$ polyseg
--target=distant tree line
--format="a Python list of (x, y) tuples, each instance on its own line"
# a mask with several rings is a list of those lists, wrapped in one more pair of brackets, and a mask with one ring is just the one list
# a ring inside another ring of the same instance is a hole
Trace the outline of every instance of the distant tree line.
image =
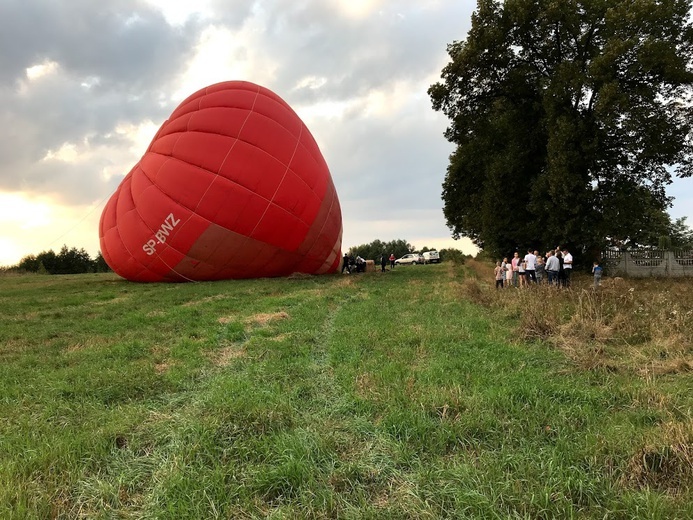
[[(384, 242), (380, 240), (375, 240), (370, 243), (351, 247), (346, 253), (353, 256), (360, 256), (367, 260), (373, 260), (378, 263), (382, 254), (388, 255), (393, 254), (397, 259), (406, 254), (417, 252), (416, 248), (404, 239), (397, 239), (388, 242)], [(441, 261), (450, 260), (460, 264), (467, 258), (460, 250), (451, 248), (439, 250)], [(422, 253), (433, 250), (433, 248), (423, 247), (418, 252)]]
[(52, 250), (44, 251), (36, 255), (30, 255), (23, 257), (17, 265), (6, 269), (6, 271), (29, 272), (43, 274), (72, 274), (106, 272), (111, 270), (105, 261), (100, 251), (93, 260), (85, 249), (69, 248), (65, 245), (61, 249), (59, 253), (56, 253)]

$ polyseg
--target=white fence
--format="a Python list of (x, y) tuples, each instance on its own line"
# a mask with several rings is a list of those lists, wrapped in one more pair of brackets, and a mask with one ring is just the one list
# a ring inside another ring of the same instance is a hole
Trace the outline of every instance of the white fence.
[(693, 250), (666, 250), (649, 249), (645, 250), (619, 251), (605, 251), (602, 256), (604, 267), (610, 275), (618, 276), (645, 277), (678, 277), (693, 276)]

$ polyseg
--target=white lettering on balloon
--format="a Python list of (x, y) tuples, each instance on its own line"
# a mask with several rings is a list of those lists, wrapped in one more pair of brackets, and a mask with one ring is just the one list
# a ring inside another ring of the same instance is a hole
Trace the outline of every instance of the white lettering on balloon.
[(170, 213), (163, 222), (158, 230), (154, 233), (154, 237), (147, 241), (142, 248), (150, 256), (155, 253), (157, 244), (164, 244), (166, 241), (171, 231), (179, 224), (180, 220), (175, 218), (173, 213)]

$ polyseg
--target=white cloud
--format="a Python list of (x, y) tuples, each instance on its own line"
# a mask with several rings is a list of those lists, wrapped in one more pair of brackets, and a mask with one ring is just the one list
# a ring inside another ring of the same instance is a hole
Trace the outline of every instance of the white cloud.
[(159, 126), (150, 120), (145, 120), (137, 124), (122, 124), (116, 127), (115, 132), (123, 137), (130, 142), (129, 151), (135, 157), (143, 155), (158, 130)]
[(58, 161), (70, 163), (76, 162), (79, 160), (85, 160), (86, 158), (78, 152), (77, 145), (72, 143), (64, 143), (58, 150), (49, 150), (41, 161)]
[(340, 13), (350, 18), (358, 19), (362, 19), (369, 16), (375, 12), (383, 1), (371, 0), (332, 0), (332, 2), (337, 8)]
[(26, 77), (31, 81), (37, 80), (44, 76), (46, 76), (54, 73), (59, 69), (59, 64), (54, 61), (47, 60), (42, 63), (26, 68)]

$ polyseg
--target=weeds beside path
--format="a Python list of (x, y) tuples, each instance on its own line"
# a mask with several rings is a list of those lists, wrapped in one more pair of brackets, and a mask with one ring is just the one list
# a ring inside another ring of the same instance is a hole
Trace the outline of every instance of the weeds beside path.
[[(522, 291), (495, 293), (475, 266), (434, 265), (398, 267), (385, 273), (192, 284), (132, 284), (107, 275), (13, 277), (2, 281), (0, 339), (0, 518), (511, 518), (692, 518), (691, 381), (685, 369), (663, 370), (664, 360), (647, 358), (659, 369), (639, 370), (633, 352), (605, 342), (599, 363), (583, 361), (577, 350), (596, 348), (593, 340), (582, 342), (576, 332), (570, 345), (559, 342), (562, 328), (574, 321), (576, 307), (586, 316), (591, 302), (568, 299), (574, 307), (546, 326), (550, 333), (526, 333), (526, 306), (559, 305), (567, 295)], [(686, 321), (667, 324), (682, 335), (688, 331)], [(640, 343), (638, 355), (649, 356), (651, 343)]]

